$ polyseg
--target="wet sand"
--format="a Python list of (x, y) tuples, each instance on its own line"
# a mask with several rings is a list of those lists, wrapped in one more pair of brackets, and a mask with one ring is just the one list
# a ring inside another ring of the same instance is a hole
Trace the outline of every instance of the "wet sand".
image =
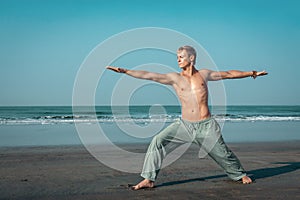
[[(300, 199), (300, 140), (292, 142), (248, 143), (228, 143), (228, 145), (240, 159), (243, 165), (255, 182), (249, 185), (245, 185), (229, 180), (220, 167), (208, 157), (202, 159), (198, 158), (198, 148), (194, 145), (176, 162), (161, 170), (155, 188), (132, 191), (127, 188), (127, 184), (134, 184), (142, 180), (138, 174), (131, 174), (110, 169), (91, 156), (83, 146), (51, 146), (29, 147), (0, 147), (0, 199), (201, 199)], [(131, 149), (135, 151), (145, 151), (148, 144), (124, 145), (123, 149)]]

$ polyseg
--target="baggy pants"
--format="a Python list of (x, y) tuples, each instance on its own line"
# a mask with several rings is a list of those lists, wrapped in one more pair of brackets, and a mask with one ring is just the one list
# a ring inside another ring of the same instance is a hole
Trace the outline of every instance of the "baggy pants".
[(205, 150), (210, 157), (219, 165), (222, 167), (229, 177), (234, 180), (238, 180), (246, 175), (245, 171), (241, 165), (240, 162), (233, 152), (228, 148), (223, 139), (221, 135), (221, 130), (219, 125), (214, 118), (209, 118), (202, 121), (196, 122), (191, 122), (183, 120), (179, 120), (173, 123), (160, 132), (160, 133), (153, 137), (152, 141), (148, 148), (145, 158), (143, 168), (141, 175), (144, 178), (153, 181), (155, 181), (160, 170), (162, 165), (163, 160), (167, 154), (171, 152), (183, 144), (188, 143), (193, 143), (198, 144), (201, 148)]

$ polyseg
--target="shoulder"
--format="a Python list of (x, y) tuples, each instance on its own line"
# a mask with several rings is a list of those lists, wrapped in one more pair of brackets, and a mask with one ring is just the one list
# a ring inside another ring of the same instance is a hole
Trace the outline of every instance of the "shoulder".
[(181, 77), (180, 73), (175, 72), (171, 72), (171, 73), (166, 74), (167, 78), (171, 83), (172, 85), (177, 84), (182, 80), (182, 75)]
[(208, 79), (209, 76), (210, 78), (210, 76), (213, 71), (208, 69), (202, 69), (198, 70), (199, 73), (203, 78)]
[(200, 72), (198, 73), (205, 75), (203, 74), (208, 74), (214, 71), (207, 69), (201, 69), (197, 71)]
[(170, 72), (172, 73), (168, 73), (165, 75), (171, 78), (175, 79), (179, 77), (180, 77), (180, 73), (174, 72)]

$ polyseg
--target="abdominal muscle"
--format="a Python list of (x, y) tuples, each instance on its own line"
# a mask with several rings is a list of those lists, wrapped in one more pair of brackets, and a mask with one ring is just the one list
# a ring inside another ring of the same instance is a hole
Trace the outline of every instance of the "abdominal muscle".
[(182, 119), (185, 120), (194, 122), (204, 120), (210, 117), (210, 112), (208, 107), (207, 98), (207, 91), (200, 91), (202, 92), (195, 90), (196, 91), (191, 90), (184, 95), (182, 93), (184, 92), (180, 92), (179, 98), (181, 103), (182, 108), (181, 113), (182, 111)]
[(193, 122), (201, 121), (211, 117), (209, 116), (211, 116), (207, 105), (200, 105), (196, 107), (192, 107), (188, 105), (182, 105), (182, 119), (185, 120)]

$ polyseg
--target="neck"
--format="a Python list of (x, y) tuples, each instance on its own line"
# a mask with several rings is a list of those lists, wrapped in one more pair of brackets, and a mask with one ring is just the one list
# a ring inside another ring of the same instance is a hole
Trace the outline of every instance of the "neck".
[(184, 67), (182, 69), (182, 74), (186, 76), (191, 76), (197, 72), (196, 68), (192, 65), (188, 65), (190, 66)]

